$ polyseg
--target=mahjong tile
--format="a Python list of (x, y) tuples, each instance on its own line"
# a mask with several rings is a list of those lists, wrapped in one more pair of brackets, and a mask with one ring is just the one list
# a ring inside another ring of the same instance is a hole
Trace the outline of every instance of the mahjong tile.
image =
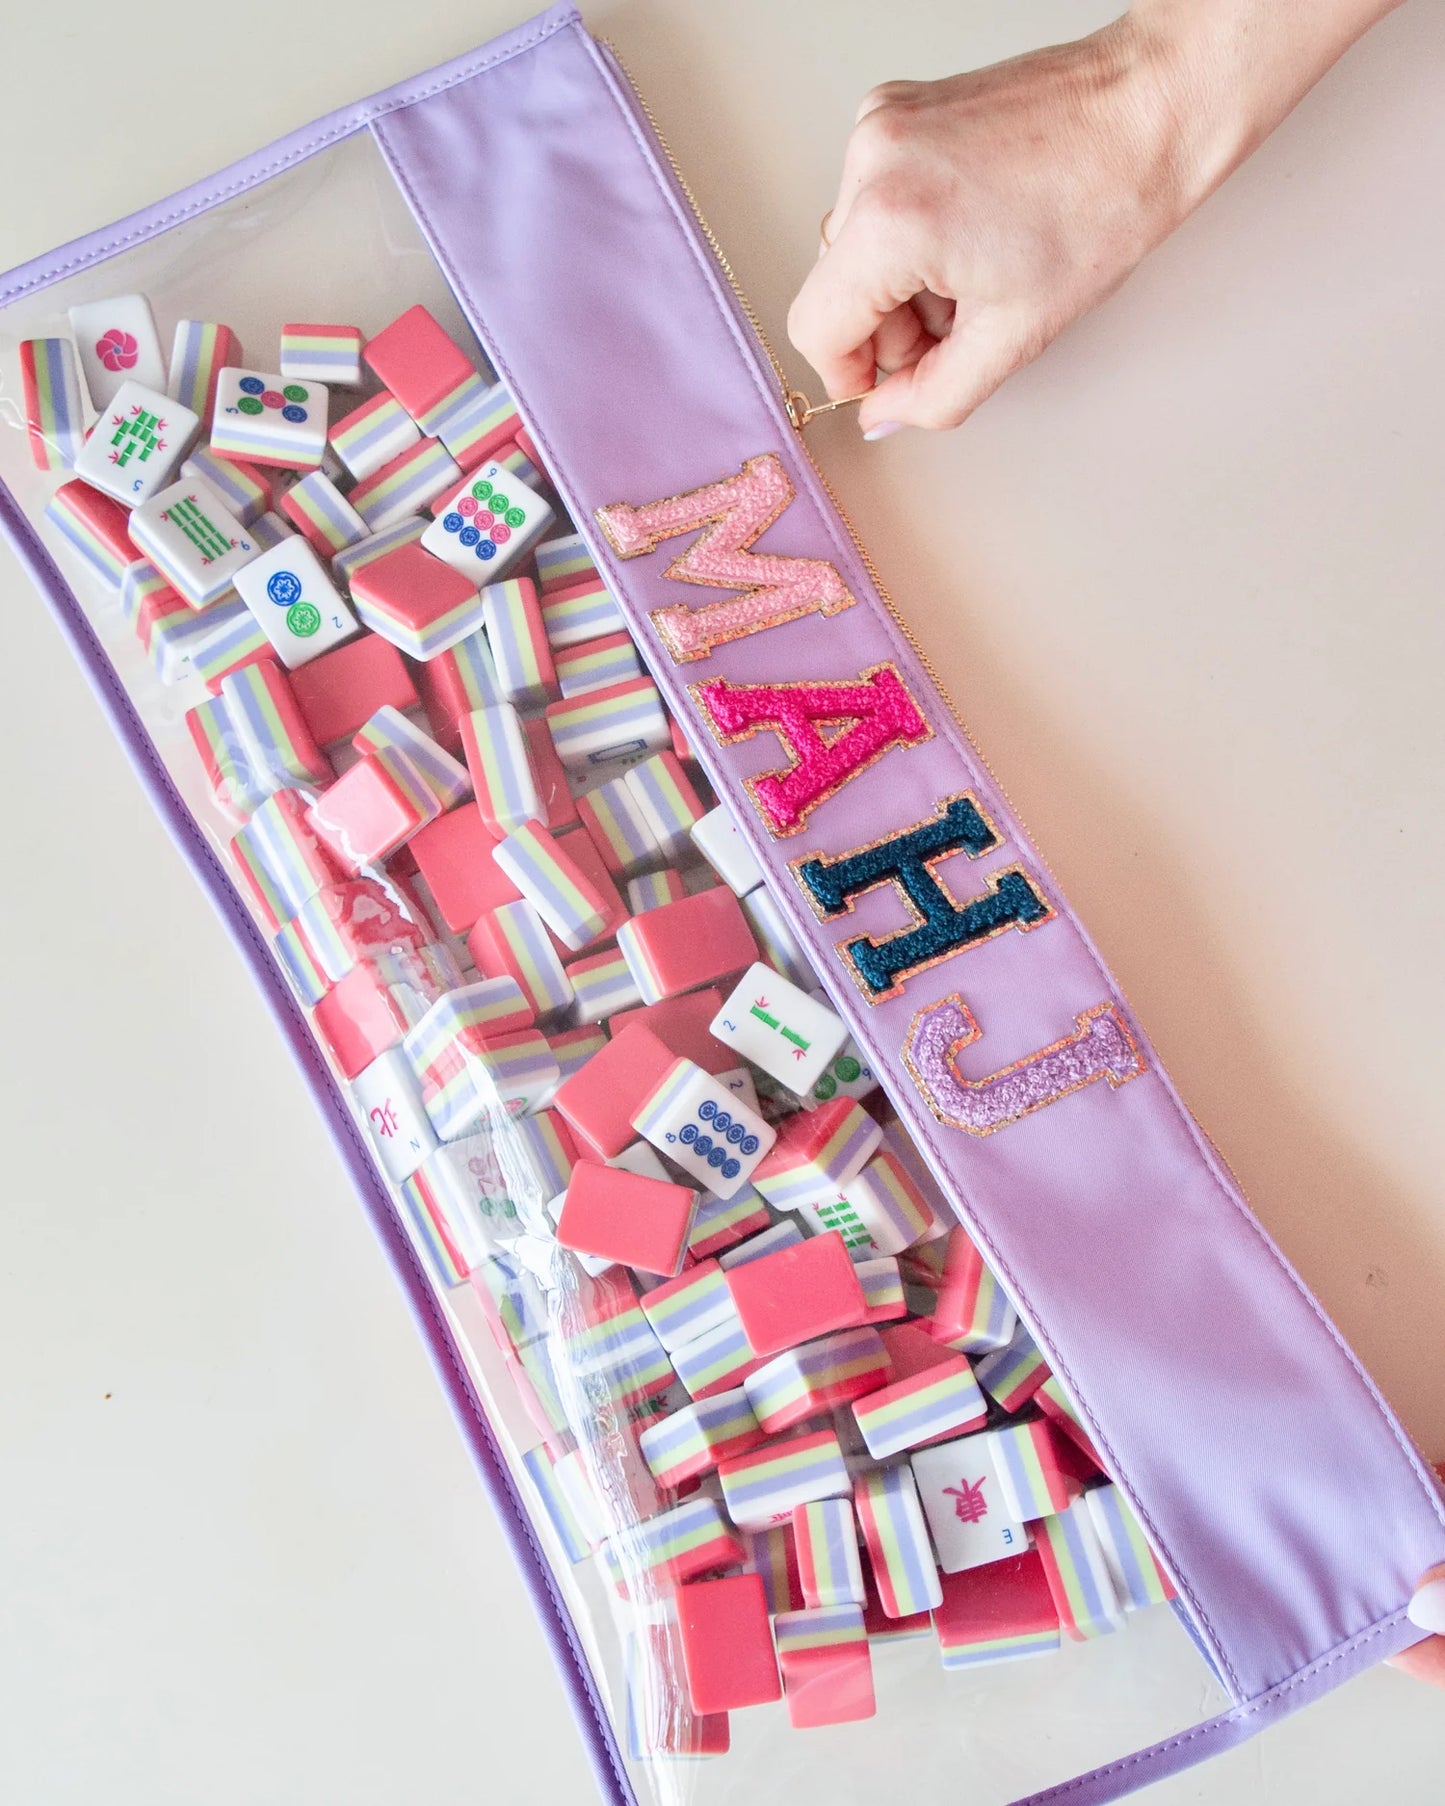
[(219, 455), (289, 468), (312, 469), (321, 464), (327, 441), (329, 397), (324, 384), (230, 367), (219, 374), (212, 424), (211, 448)]
[(422, 546), (478, 582), (494, 583), (519, 561), (553, 521), (553, 511), (546, 501), (495, 461), (472, 473), (438, 508), (436, 517), (422, 537)]
[(93, 486), (131, 506), (142, 503), (168, 484), (199, 428), (199, 417), (184, 405), (134, 380), (121, 383), (74, 461), (75, 473)]
[(70, 322), (90, 399), (97, 412), (103, 413), (123, 383), (133, 380), (156, 392), (165, 393), (167, 377), (165, 360), (149, 303), (142, 294), (128, 294), (76, 305), (69, 310)]
[(962, 1571), (1020, 1553), (1029, 1546), (1026, 1528), (1014, 1519), (1005, 1503), (990, 1436), (983, 1433), (912, 1452), (910, 1462), (940, 1567), (945, 1574)]
[(130, 518), (130, 539), (195, 609), (204, 607), (228, 592), (238, 571), (259, 554), (258, 543), (226, 507), (203, 477), (189, 477), (158, 491), (136, 507)]
[(358, 623), (311, 545), (299, 536), (290, 536), (237, 573), (236, 588), (283, 661), (290, 669), (302, 665), (358, 632)]

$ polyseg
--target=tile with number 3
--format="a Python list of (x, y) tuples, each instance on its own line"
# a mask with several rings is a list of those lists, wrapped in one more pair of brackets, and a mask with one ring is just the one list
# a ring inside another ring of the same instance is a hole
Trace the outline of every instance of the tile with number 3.
[(1026, 1528), (1013, 1519), (1006, 1505), (989, 1435), (979, 1434), (913, 1452), (910, 1462), (940, 1568), (946, 1573), (958, 1572), (1018, 1554), (1029, 1546)]

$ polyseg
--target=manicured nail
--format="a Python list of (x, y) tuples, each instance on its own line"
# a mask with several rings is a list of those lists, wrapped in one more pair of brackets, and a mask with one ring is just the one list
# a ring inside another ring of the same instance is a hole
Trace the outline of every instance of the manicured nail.
[(1408, 1616), (1411, 1622), (1423, 1630), (1438, 1635), (1445, 1635), (1445, 1577), (1439, 1577), (1428, 1582), (1415, 1593), (1408, 1607)]
[(879, 440), (900, 430), (902, 423), (889, 421), (884, 421), (876, 424), (865, 431), (862, 436), (864, 440), (870, 442)]

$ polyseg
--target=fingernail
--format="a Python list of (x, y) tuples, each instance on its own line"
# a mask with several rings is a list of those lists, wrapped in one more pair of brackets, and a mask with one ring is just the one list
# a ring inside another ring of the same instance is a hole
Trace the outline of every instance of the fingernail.
[(862, 436), (864, 440), (870, 442), (879, 440), (900, 430), (903, 423), (888, 421), (876, 424), (865, 431)]
[(1408, 1608), (1408, 1616), (1411, 1622), (1423, 1630), (1438, 1635), (1445, 1635), (1445, 1576), (1432, 1580), (1420, 1588), (1413, 1597)]

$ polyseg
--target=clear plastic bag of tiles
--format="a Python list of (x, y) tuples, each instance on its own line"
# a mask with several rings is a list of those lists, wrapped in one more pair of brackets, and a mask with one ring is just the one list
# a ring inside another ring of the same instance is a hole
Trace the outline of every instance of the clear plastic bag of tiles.
[(541, 1538), (638, 1798), (789, 1801), (822, 1780), (834, 1801), (871, 1801), (899, 1782), (1002, 1800), (1191, 1723), (1200, 1710), (1198, 1660), (1165, 1604), (1173, 1589), (1008, 1300), (958, 1228), (694, 760), (508, 393), (488, 366), (369, 143), (359, 138), (4, 315), (5, 475), (82, 605), (194, 820), (212, 840), (351, 1102), (398, 1220), (422, 1257), (514, 1485)]

